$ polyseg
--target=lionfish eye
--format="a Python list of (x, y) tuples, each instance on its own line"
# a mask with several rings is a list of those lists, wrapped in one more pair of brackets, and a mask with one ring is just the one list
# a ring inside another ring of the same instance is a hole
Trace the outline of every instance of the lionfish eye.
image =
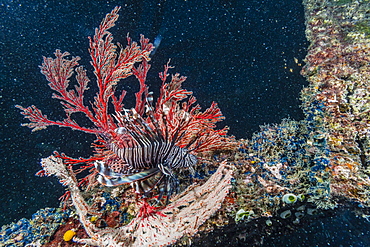
[(113, 131), (116, 132), (118, 134), (126, 134), (127, 133), (127, 129), (124, 127), (120, 127), (118, 128), (117, 128)]

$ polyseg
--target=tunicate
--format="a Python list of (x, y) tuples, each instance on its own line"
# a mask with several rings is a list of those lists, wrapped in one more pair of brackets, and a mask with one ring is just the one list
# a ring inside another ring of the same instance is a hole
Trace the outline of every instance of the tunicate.
[(273, 224), (271, 220), (269, 219), (266, 220), (266, 225), (269, 226), (271, 226)]
[(316, 215), (317, 214), (317, 210), (313, 208), (308, 208), (307, 210), (307, 214), (312, 215)]
[(245, 211), (244, 209), (240, 209), (236, 214), (235, 221), (237, 222), (241, 220), (244, 220), (245, 217), (247, 217), (247, 219), (254, 214), (253, 210)]
[(282, 219), (286, 219), (290, 217), (291, 215), (291, 211), (289, 210), (285, 210), (287, 211), (283, 211), (280, 215), (280, 216)]
[(301, 219), (304, 215), (304, 213), (300, 212), (296, 212), (295, 215), (297, 218), (297, 219)]
[(290, 194), (285, 194), (282, 199), (283, 202), (289, 204), (295, 203), (297, 200), (297, 196), (294, 195), (294, 194), (288, 193)]
[(300, 193), (297, 197), (297, 199), (301, 202), (303, 202), (305, 199), (305, 195), (301, 194)]

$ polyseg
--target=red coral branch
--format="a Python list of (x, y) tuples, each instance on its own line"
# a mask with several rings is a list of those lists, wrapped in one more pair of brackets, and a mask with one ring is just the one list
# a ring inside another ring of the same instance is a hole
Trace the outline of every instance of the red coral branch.
[(68, 165), (72, 165), (84, 163), (87, 164), (92, 163), (98, 160), (102, 160), (103, 158), (98, 156), (94, 156), (87, 158), (72, 158), (68, 156), (67, 157), (64, 153), (60, 154), (59, 153), (55, 151), (54, 154), (54, 156), (62, 159), (64, 163)]
[(140, 201), (141, 205), (141, 206), (139, 211), (137, 215), (138, 218), (146, 218), (152, 216), (158, 215), (164, 217), (168, 217), (160, 211), (161, 207), (159, 207), (153, 206), (148, 203), (147, 199), (144, 199)]
[[(34, 131), (53, 125), (70, 128), (94, 134), (99, 134), (109, 132), (113, 130), (117, 127), (112, 116), (108, 112), (110, 102), (113, 106), (115, 111), (119, 112), (123, 110), (123, 100), (127, 92), (123, 91), (118, 98), (114, 95), (116, 82), (131, 75), (133, 67), (135, 63), (143, 62), (145, 74), (149, 68), (147, 62), (153, 46), (149, 41), (142, 36), (140, 41), (141, 47), (135, 42), (132, 42), (131, 38), (127, 37), (128, 45), (124, 48), (120, 45), (113, 44), (113, 36), (108, 30), (114, 26), (118, 16), (119, 7), (117, 7), (105, 17), (99, 27), (95, 30), (95, 34), (93, 38), (89, 38), (90, 42), (90, 50), (91, 61), (99, 90), (94, 98), (94, 102), (91, 108), (84, 104), (84, 96), (89, 80), (83, 67), (78, 65), (79, 57), (66, 58), (70, 55), (67, 51), (63, 53), (57, 49), (55, 53), (55, 58), (48, 58), (44, 57), (44, 63), (40, 66), (41, 71), (49, 82), (50, 88), (55, 91), (52, 97), (58, 99), (65, 108), (66, 118), (62, 121), (49, 120), (37, 107), (33, 106), (25, 108), (17, 106), (31, 123), (25, 124)], [(76, 113), (81, 112), (94, 124), (96, 128), (83, 127), (76, 123), (71, 117), (72, 113)], [(68, 89), (70, 86), (70, 79), (75, 71), (77, 84), (73, 89)], [(140, 88), (146, 88), (145, 83), (145, 76), (140, 82)], [(146, 89), (142, 89), (138, 94), (142, 94)]]
[(112, 95), (112, 103), (114, 107), (115, 112), (122, 112), (123, 110), (123, 105), (124, 107), (123, 100), (126, 95), (127, 91), (123, 90), (122, 91), (122, 92), (119, 98), (118, 98), (114, 95)]
[(133, 73), (138, 80), (140, 84), (140, 90), (135, 94), (136, 100), (136, 102), (135, 109), (138, 114), (143, 115), (145, 110), (146, 99), (148, 96), (148, 87), (145, 83), (148, 71), (149, 71), (150, 67), (149, 63), (145, 60), (143, 60), (141, 64), (137, 68), (133, 67), (132, 70)]
[[(132, 69), (134, 64), (143, 60), (149, 61), (149, 55), (154, 46), (142, 37), (142, 47), (138, 46), (136, 42), (132, 42), (131, 38), (127, 36), (127, 45), (124, 49), (121, 45), (117, 46), (113, 44), (113, 36), (108, 30), (114, 26), (118, 16), (119, 7), (116, 7), (103, 21), (99, 28), (96, 29), (94, 37), (90, 39), (90, 55), (92, 60), (91, 63), (94, 68), (94, 73), (97, 78), (97, 82), (99, 90), (95, 98), (94, 109), (98, 122), (102, 124), (100, 127), (105, 131), (116, 128), (113, 119), (108, 116), (108, 104), (110, 99), (114, 94), (115, 86), (119, 80), (126, 78), (132, 74)], [(116, 51), (118, 48), (120, 49), (118, 57)]]
[(53, 94), (53, 98), (59, 99), (66, 108), (66, 113), (81, 112), (85, 113), (91, 120), (95, 120), (89, 111), (89, 109), (84, 105), (83, 100), (84, 91), (88, 89), (87, 86), (89, 80), (86, 75), (86, 71), (84, 70), (82, 66), (76, 68), (76, 79), (78, 84), (75, 88), (75, 90), (67, 90), (70, 81), (69, 80), (73, 73), (74, 69), (78, 64), (79, 57), (73, 57), (69, 60), (64, 57), (71, 55), (67, 52), (61, 53), (60, 49), (55, 51), (55, 59), (43, 57), (44, 61), (41, 67), (41, 72), (46, 78), (49, 82), (48, 86), (53, 90), (57, 92)]
[(32, 131), (36, 131), (39, 130), (44, 129), (48, 126), (57, 125), (55, 126), (64, 127), (68, 127), (77, 130), (83, 131), (83, 132), (95, 134), (98, 133), (98, 130), (80, 126), (68, 116), (65, 120), (61, 121), (57, 121), (49, 120), (46, 115), (43, 115), (42, 113), (36, 106), (32, 105), (26, 108), (24, 108), (20, 105), (16, 105), (16, 107), (23, 111), (20, 113), (26, 117), (31, 123), (26, 123), (22, 124), (22, 126), (26, 126), (32, 129)]
[(164, 67), (164, 71), (159, 76), (162, 81), (162, 86), (160, 92), (160, 96), (157, 102), (155, 116), (160, 125), (163, 132), (169, 141), (173, 141), (172, 138), (181, 137), (175, 140), (176, 145), (188, 148), (196, 153), (214, 150), (220, 148), (231, 149), (235, 147), (235, 143), (233, 137), (226, 137), (228, 128), (216, 131), (216, 123), (221, 121), (225, 118), (215, 102), (207, 109), (203, 112), (200, 111), (201, 107), (199, 105), (195, 105), (196, 99), (192, 94), (193, 93), (182, 88), (182, 84), (187, 78), (178, 74), (173, 75), (170, 82), (166, 82), (169, 75), (168, 72), (170, 66), (168, 62)]

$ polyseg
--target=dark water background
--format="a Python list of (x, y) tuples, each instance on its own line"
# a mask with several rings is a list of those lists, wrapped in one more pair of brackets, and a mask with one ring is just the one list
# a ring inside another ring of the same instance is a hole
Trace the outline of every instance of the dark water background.
[[(218, 102), (226, 118), (223, 123), (231, 127), (230, 133), (239, 138), (249, 138), (263, 123), (279, 123), (283, 118), (302, 119), (303, 115), (299, 107), (299, 91), (307, 84), (299, 72), (301, 68), (294, 58), (302, 65), (308, 43), (305, 38), (303, 5), (297, 0), (199, 1), (185, 0), (163, 1), (101, 1), (97, 0), (85, 1), (0, 0), (0, 81), (1, 89), (0, 204), (0, 225), (29, 216), (40, 208), (57, 206), (59, 197), (64, 190), (54, 178), (40, 178), (33, 175), (40, 169), (39, 160), (57, 150), (74, 157), (90, 155), (90, 146), (93, 136), (66, 129), (53, 127), (30, 134), (29, 128), (19, 126), (24, 120), (14, 105), (19, 104), (25, 107), (34, 104), (52, 119), (61, 119), (64, 114), (60, 104), (51, 98), (52, 93), (38, 67), (42, 62), (42, 56), (52, 56), (56, 48), (82, 58), (81, 62), (90, 72), (89, 77), (93, 79), (89, 62), (87, 35), (91, 36), (103, 17), (116, 6), (122, 6), (117, 26), (111, 30), (116, 41), (124, 44), (127, 32), (136, 41), (141, 33), (152, 40), (161, 36), (162, 40), (152, 59), (152, 68), (147, 81), (156, 95), (161, 81), (156, 77), (170, 57), (173, 71), (189, 77), (183, 87), (193, 91), (202, 107), (207, 107), (214, 101)], [(127, 89), (135, 92), (136, 86), (132, 84)], [(90, 89), (95, 90), (92, 83)]]

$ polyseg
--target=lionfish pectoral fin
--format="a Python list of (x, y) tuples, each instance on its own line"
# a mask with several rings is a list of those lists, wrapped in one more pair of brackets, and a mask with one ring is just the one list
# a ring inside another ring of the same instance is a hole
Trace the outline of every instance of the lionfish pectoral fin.
[(162, 174), (162, 175), (157, 181), (155, 185), (155, 186), (159, 188), (159, 192), (158, 196), (156, 200), (156, 204), (158, 205), (163, 203), (162, 200), (164, 196), (166, 197), (164, 203), (164, 205), (168, 205), (170, 201), (171, 195), (179, 193), (180, 189), (179, 185), (179, 181), (175, 175), (170, 168), (164, 165), (160, 164), (158, 166)]
[(124, 174), (117, 173), (111, 170), (107, 167), (106, 167), (104, 162), (102, 161), (96, 161), (94, 164), (96, 169), (100, 175), (106, 178), (112, 179), (113, 178), (118, 178), (124, 176)]
[(159, 168), (153, 168), (151, 169), (145, 170), (141, 172), (133, 173), (135, 174), (125, 176), (117, 177), (107, 177), (101, 174), (97, 177), (98, 182), (108, 187), (117, 186), (124, 184), (130, 183), (142, 180), (152, 176), (159, 172)]

